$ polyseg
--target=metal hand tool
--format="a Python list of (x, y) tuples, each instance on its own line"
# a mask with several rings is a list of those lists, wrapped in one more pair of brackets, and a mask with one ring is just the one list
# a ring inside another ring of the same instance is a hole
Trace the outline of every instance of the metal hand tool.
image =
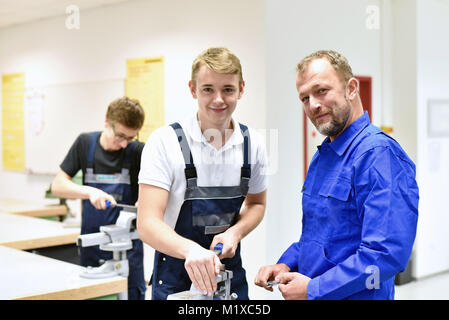
[(268, 288), (273, 287), (278, 285), (281, 283), (278, 281), (268, 281), (267, 283), (267, 287), (270, 287)]
[(116, 205), (112, 205), (112, 203), (108, 200), (106, 200), (105, 203), (107, 208), (112, 207), (120, 207), (127, 210), (127, 211), (132, 212), (136, 212), (137, 214), (137, 207), (135, 206), (123, 204), (117, 203)]

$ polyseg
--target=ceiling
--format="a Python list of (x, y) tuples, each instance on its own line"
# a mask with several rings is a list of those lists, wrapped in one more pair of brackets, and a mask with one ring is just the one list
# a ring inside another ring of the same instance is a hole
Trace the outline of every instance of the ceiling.
[(94, 8), (106, 5), (129, 1), (131, 0), (0, 0), (0, 28), (7, 27), (18, 24), (26, 23), (38, 20), (62, 15), (66, 15), (66, 8), (70, 5), (76, 5), (82, 12), (82, 10)]

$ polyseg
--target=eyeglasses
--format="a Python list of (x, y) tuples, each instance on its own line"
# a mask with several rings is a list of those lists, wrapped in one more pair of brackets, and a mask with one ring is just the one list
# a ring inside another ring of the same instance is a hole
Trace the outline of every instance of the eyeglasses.
[(111, 126), (114, 136), (115, 140), (120, 143), (124, 141), (127, 141), (127, 143), (130, 143), (136, 140), (138, 138), (136, 137), (127, 137), (119, 133), (118, 135), (115, 130), (115, 125), (113, 124), (111, 124)]

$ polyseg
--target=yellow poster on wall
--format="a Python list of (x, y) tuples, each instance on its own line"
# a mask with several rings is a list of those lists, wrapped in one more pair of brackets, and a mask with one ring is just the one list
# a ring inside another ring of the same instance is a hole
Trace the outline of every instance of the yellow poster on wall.
[(157, 58), (128, 59), (126, 63), (127, 71), (125, 86), (125, 95), (130, 98), (138, 99), (145, 111), (145, 122), (139, 134), (139, 140), (145, 142), (152, 132), (165, 124), (164, 99), (164, 60), (162, 56)]
[(3, 166), (3, 170), (24, 171), (25, 167), (25, 155), (24, 122), (24, 104), (25, 82), (25, 73), (2, 74), (2, 143), (3, 148), (2, 152)]

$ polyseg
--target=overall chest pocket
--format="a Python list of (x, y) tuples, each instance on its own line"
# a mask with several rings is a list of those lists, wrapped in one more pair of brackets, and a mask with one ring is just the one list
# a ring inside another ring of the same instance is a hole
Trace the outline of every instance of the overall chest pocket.
[(351, 220), (354, 215), (354, 209), (352, 203), (352, 197), (351, 193), (352, 187), (350, 181), (342, 178), (337, 178), (325, 184), (320, 188), (319, 193), (320, 201), (319, 210), (316, 211), (316, 222), (315, 224), (316, 232), (326, 239), (330, 239), (339, 238), (347, 236), (351, 233)]
[(225, 231), (236, 222), (237, 217), (240, 211), (240, 208), (244, 198), (240, 197), (241, 198), (221, 199), (201, 199), (192, 201), (192, 226), (206, 235), (212, 235), (224, 232)]

